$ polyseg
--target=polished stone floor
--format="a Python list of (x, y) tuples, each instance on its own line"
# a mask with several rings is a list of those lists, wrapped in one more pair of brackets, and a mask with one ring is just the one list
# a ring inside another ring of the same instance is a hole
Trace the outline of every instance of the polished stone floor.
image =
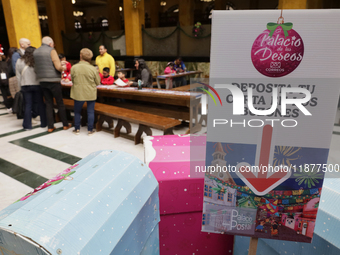
[[(96, 133), (92, 137), (87, 136), (87, 128), (82, 126), (80, 135), (77, 136), (72, 133), (72, 129), (64, 131), (61, 127), (61, 123), (56, 124), (57, 130), (52, 133), (48, 133), (46, 128), (41, 128), (37, 124), (31, 131), (26, 131), (22, 129), (22, 120), (18, 120), (14, 114), (8, 114), (3, 104), (0, 104), (0, 211), (48, 179), (53, 177), (57, 174), (76, 162), (80, 159), (95, 151), (106, 149), (112, 149), (124, 151), (134, 155), (144, 161), (144, 153), (143, 144), (134, 145), (133, 136), (127, 136), (114, 138), (112, 132), (104, 131)], [(340, 164), (340, 125), (334, 124), (331, 148), (328, 162), (334, 164)], [(174, 130), (175, 134), (182, 134), (186, 132), (187, 126), (180, 129)], [(137, 131), (137, 126), (132, 124), (132, 135)], [(160, 135), (163, 133), (158, 130), (153, 130), (153, 135)], [(338, 123), (340, 111), (334, 122)]]
[[(111, 149), (124, 151), (134, 155), (144, 162), (144, 151), (143, 144), (134, 145), (133, 136), (137, 131), (138, 125), (132, 125), (132, 135), (122, 135), (122, 137), (114, 138), (113, 131), (106, 130), (96, 133), (92, 136), (87, 136), (87, 127), (82, 127), (79, 136), (72, 133), (73, 128), (65, 131), (61, 127), (61, 123), (56, 123), (57, 130), (52, 133), (48, 133), (46, 128), (40, 128), (39, 123), (33, 126), (33, 130), (27, 131), (23, 130), (22, 125), (22, 120), (18, 120), (14, 114), (8, 114), (3, 104), (0, 104), (0, 206), (0, 210), (6, 207), (50, 178), (51, 178), (71, 165), (95, 151), (107, 149)], [(184, 134), (188, 127), (184, 127), (179, 129), (174, 130), (174, 134)], [(154, 135), (162, 135), (162, 131), (158, 130), (152, 130)]]

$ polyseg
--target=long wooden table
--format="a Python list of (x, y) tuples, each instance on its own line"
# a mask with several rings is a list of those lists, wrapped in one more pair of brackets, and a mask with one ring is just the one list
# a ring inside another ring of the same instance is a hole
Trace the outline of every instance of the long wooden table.
[[(119, 102), (109, 102), (113, 105), (139, 111), (177, 119), (189, 121), (190, 129), (191, 132), (198, 132), (201, 128), (201, 124), (199, 124), (198, 115), (201, 98), (201, 93), (195, 93), (180, 91), (175, 91), (163, 89), (146, 89), (139, 90), (136, 88), (113, 88), (110, 86), (101, 85), (97, 87), (97, 97), (100, 98), (106, 97), (113, 98), (126, 99), (130, 101), (125, 103)], [(63, 89), (70, 89), (71, 85), (62, 84)], [(191, 118), (195, 119), (193, 122)]]
[(156, 78), (158, 88), (162, 88), (160, 86), (159, 79), (165, 79), (166, 83), (166, 89), (171, 89), (172, 87), (171, 88), (172, 82), (171, 84), (170, 79), (175, 78), (183, 77), (198, 74), (201, 76), (201, 74), (204, 72), (200, 71), (186, 71), (188, 72), (184, 72), (176, 74), (170, 74), (158, 75)]
[(196, 83), (194, 84), (186, 85), (177, 87), (172, 89), (172, 90), (177, 91), (188, 91), (193, 90), (198, 87), (202, 87), (202, 84)]

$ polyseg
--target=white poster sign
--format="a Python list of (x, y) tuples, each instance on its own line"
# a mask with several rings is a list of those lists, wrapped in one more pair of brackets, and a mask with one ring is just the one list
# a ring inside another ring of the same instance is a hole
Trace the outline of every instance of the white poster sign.
[[(205, 173), (203, 225), (202, 231), (216, 232), (306, 242), (311, 242), (321, 193), (324, 174), (329, 168), (340, 170), (338, 165), (331, 166), (327, 164), (327, 160), (339, 95), (340, 75), (340, 31), (338, 27), (340, 16), (340, 10), (275, 10), (271, 11), (217, 11), (213, 12), (210, 77), (209, 85), (215, 89), (216, 93), (212, 93), (208, 100), (208, 126)], [(211, 97), (218, 97), (222, 101), (216, 100)]]

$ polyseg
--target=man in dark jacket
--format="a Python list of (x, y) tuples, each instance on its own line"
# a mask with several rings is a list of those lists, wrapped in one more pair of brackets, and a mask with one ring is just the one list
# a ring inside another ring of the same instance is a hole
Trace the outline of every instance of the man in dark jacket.
[(53, 132), (55, 129), (54, 125), (53, 106), (53, 98), (55, 98), (57, 105), (59, 113), (60, 118), (63, 124), (63, 129), (66, 130), (70, 128), (72, 124), (68, 124), (65, 107), (63, 101), (62, 94), (62, 90), (60, 82), (61, 80), (61, 72), (67, 69), (65, 63), (61, 62), (55, 49), (54, 48), (54, 40), (50, 37), (47, 36), (42, 38), (42, 44), (39, 48), (34, 51), (35, 69), (36, 74), (42, 88), (45, 99), (46, 107), (46, 111), (48, 126), (48, 132)]
[(16, 72), (16, 63), (19, 58), (24, 55), (26, 48), (28, 48), (31, 44), (30, 40), (25, 38), (21, 38), (19, 41), (20, 48), (14, 53), (13, 54), (11, 59), (12, 63), (12, 67), (15, 75)]

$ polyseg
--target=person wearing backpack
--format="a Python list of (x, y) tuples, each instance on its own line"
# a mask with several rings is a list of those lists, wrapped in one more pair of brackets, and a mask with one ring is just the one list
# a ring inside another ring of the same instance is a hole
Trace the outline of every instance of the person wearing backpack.
[(26, 48), (24, 55), (17, 61), (16, 66), (16, 75), (18, 82), (21, 87), (21, 91), (23, 94), (25, 105), (23, 127), (26, 131), (32, 129), (32, 114), (33, 102), (37, 102), (37, 113), (40, 115), (41, 125), (43, 128), (47, 126), (47, 122), (45, 105), (43, 99), (43, 94), (42, 89), (38, 80), (37, 79), (34, 67), (35, 64), (33, 54), (35, 48), (30, 46), (31, 47)]

